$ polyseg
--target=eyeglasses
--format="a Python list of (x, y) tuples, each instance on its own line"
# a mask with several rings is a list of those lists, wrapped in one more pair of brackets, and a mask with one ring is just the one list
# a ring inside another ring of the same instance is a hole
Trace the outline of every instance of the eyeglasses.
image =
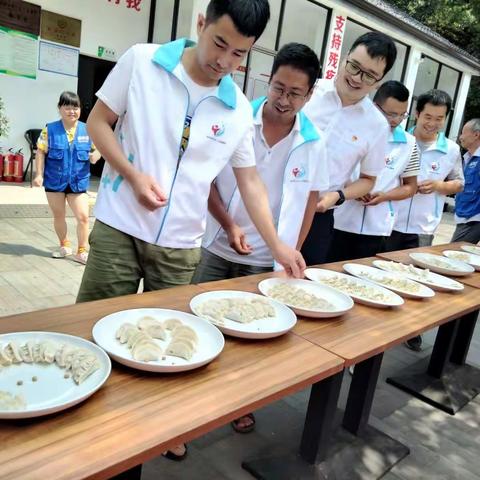
[(270, 83), (269, 88), (275, 95), (276, 95), (280, 98), (285, 94), (287, 99), (291, 99), (293, 101), (298, 101), (307, 97), (308, 93), (308, 92), (305, 94), (301, 94), (297, 92), (288, 91), (285, 89), (277, 85), (271, 84)]
[(383, 75), (381, 78), (377, 78), (368, 72), (364, 71), (358, 66), (354, 63), (348, 60), (346, 60), (345, 68), (347, 72), (354, 76), (360, 73), (360, 79), (365, 85), (372, 86), (383, 78)]
[(384, 110), (380, 105), (376, 104), (376, 105), (383, 114), (388, 118), (394, 120), (403, 120), (409, 117), (409, 114), (406, 112), (401, 114), (389, 113)]

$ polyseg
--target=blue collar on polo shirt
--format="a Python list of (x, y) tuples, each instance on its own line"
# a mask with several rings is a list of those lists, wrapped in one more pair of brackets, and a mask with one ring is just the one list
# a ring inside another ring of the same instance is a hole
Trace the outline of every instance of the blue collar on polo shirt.
[[(444, 132), (438, 132), (436, 142), (433, 148), (438, 151), (445, 154), (448, 153), (448, 146), (447, 139)], [(410, 132), (413, 136), (415, 130), (415, 126), (414, 126), (409, 129), (409, 134)]]
[(391, 133), (391, 135), (389, 141), (391, 143), (407, 143), (407, 139), (405, 131), (399, 124)]
[[(196, 43), (186, 38), (183, 38), (161, 45), (155, 52), (152, 59), (153, 62), (161, 66), (170, 73), (172, 73), (181, 60), (182, 55), (185, 48), (195, 46)], [(236, 109), (236, 93), (235, 84), (230, 75), (225, 75), (220, 81), (218, 87), (216, 97), (228, 107), (232, 109)]]
[[(297, 115), (296, 125), (298, 121), (299, 127), (298, 129), (300, 134), (303, 138), (305, 142), (312, 141), (321, 140), (317, 130), (307, 116), (301, 110)], [(258, 114), (260, 109), (265, 102), (267, 97), (263, 96), (251, 101), (253, 112), (253, 118), (259, 120), (256, 118)]]

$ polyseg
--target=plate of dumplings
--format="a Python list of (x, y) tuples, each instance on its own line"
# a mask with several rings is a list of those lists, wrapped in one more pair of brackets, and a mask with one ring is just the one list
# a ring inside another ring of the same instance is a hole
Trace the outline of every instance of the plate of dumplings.
[(202, 366), (210, 362), (221, 353), (224, 347), (224, 337), (219, 330), (208, 322), (191, 314), (174, 310), (154, 308), (144, 308), (119, 311), (104, 317), (95, 324), (92, 332), (95, 342), (109, 354), (111, 358), (127, 366), (146, 371), (171, 373), (189, 370)]
[(0, 336), (0, 419), (10, 419), (31, 418), (49, 414), (63, 410), (84, 401), (93, 394), (105, 383), (111, 372), (111, 362), (107, 354), (95, 344), (82, 338), (61, 333), (32, 331), (4, 334)]
[(287, 332), (295, 326), (297, 319), (294, 312), (281, 303), (254, 293), (230, 290), (201, 293), (190, 300), (190, 308), (197, 315), (207, 320), (218, 327), (224, 333), (236, 337), (254, 339), (263, 339), (279, 336)]

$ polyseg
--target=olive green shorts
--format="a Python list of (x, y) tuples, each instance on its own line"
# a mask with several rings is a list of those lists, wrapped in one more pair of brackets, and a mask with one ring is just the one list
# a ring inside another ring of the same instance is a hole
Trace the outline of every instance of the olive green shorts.
[(144, 285), (144, 291), (152, 291), (190, 283), (201, 256), (200, 248), (185, 249), (167, 248), (151, 244), (133, 237), (96, 220), (89, 238), (90, 250), (87, 264), (84, 273), (77, 298), (77, 303), (137, 293), (140, 281), (143, 277)]

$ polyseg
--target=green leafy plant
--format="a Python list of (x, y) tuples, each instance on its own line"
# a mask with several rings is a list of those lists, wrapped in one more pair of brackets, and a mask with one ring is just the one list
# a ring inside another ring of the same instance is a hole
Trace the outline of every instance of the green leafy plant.
[(5, 113), (5, 107), (2, 99), (0, 96), (0, 137), (6, 136), (8, 134), (9, 130), (9, 121)]

